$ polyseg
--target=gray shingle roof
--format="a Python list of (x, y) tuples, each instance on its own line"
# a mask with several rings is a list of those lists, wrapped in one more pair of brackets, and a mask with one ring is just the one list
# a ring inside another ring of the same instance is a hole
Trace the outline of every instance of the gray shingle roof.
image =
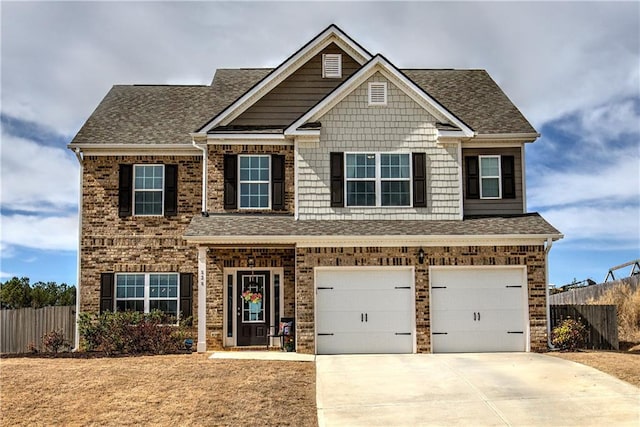
[[(132, 85), (116, 85), (111, 89), (73, 139), (72, 143), (120, 144), (126, 143), (187, 144), (191, 143), (190, 133), (200, 128), (267, 75), (272, 69), (218, 69), (210, 86)], [(401, 70), (420, 87), (478, 133), (534, 133), (534, 129), (484, 70)]]
[(404, 74), (475, 131), (482, 134), (507, 133), (536, 133), (536, 131), (485, 70), (423, 70), (412, 69), (408, 70), (401, 70)]
[(345, 236), (475, 236), (495, 235), (493, 236), (518, 235), (527, 236), (534, 235), (562, 237), (560, 232), (547, 222), (538, 213), (520, 215), (467, 218), (461, 221), (383, 220), (295, 220), (293, 216), (286, 215), (213, 214), (208, 217), (194, 217), (184, 234), (185, 238), (201, 238), (224, 239), (224, 237), (247, 237), (249, 242), (251, 237), (265, 236), (286, 237), (332, 236), (336, 237)]

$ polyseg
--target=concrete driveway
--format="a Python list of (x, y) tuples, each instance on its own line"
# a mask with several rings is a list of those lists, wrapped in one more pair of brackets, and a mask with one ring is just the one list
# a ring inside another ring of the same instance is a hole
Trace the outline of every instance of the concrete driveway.
[(383, 355), (316, 356), (318, 417), (320, 426), (415, 426), (419, 425), (528, 426), (640, 426), (640, 389), (627, 383), (589, 367), (549, 356), (530, 353), (491, 353), (493, 354)]

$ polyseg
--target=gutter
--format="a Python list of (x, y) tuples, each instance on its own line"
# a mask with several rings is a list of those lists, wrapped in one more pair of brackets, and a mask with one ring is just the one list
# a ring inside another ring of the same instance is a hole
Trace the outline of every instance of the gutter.
[(547, 337), (548, 349), (555, 349), (551, 341), (551, 330), (550, 313), (549, 290), (549, 278), (548, 259), (548, 255), (553, 245), (553, 239), (549, 237), (546, 241), (544, 252), (545, 256), (545, 281), (546, 303)]
[(194, 139), (192, 143), (194, 147), (202, 151), (202, 169), (203, 167), (202, 174), (202, 199), (201, 203), (202, 203), (201, 211), (203, 216), (208, 216), (207, 211), (207, 203), (206, 205), (207, 197), (207, 147), (206, 143), (203, 145), (198, 145)]
[(81, 255), (82, 233), (83, 195), (83, 171), (84, 167), (83, 162), (83, 154), (80, 148), (76, 146), (74, 153), (80, 165), (79, 178), (79, 192), (78, 215), (78, 238), (77, 261), (77, 273), (76, 296), (75, 333), (74, 346), (73, 351), (79, 351), (80, 341), (79, 327), (80, 309), (80, 304), (81, 268)]

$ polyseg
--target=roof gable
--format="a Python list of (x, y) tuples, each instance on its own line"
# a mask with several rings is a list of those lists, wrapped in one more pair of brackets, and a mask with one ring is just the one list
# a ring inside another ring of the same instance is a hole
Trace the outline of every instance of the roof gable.
[(357, 72), (325, 98), (292, 124), (285, 131), (285, 135), (301, 135), (310, 134), (309, 130), (299, 129), (308, 122), (314, 122), (332, 108), (354, 90), (366, 81), (369, 77), (378, 72), (386, 78), (436, 118), (442, 121), (453, 125), (462, 131), (463, 135), (469, 137), (474, 136), (474, 131), (464, 122), (407, 77), (398, 69), (381, 55), (376, 55)]
[(198, 132), (206, 132), (218, 125), (227, 125), (240, 115), (306, 63), (333, 42), (357, 62), (362, 65), (371, 58), (370, 53), (363, 48), (335, 25), (331, 25), (291, 56), (234, 102), (199, 129)]

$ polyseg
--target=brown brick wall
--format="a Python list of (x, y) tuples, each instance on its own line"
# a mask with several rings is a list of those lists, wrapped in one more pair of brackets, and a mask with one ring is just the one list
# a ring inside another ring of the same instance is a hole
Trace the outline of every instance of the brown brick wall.
[(419, 264), (417, 258), (418, 247), (383, 248), (379, 247), (319, 248), (297, 248), (296, 256), (297, 296), (297, 352), (313, 354), (315, 350), (314, 303), (315, 292), (314, 283), (314, 267), (323, 266), (415, 266), (417, 352), (422, 353), (431, 351), (430, 334), (429, 289), (429, 266), (447, 266), (526, 265), (529, 297), (529, 315), (531, 331), (531, 351), (545, 351), (547, 347), (546, 326), (545, 278), (544, 246), (465, 246), (463, 247), (438, 247), (424, 248), (426, 254), (424, 264)]
[(207, 264), (207, 350), (213, 350), (222, 349), (224, 340), (224, 289), (225, 283), (224, 268), (248, 268), (248, 259), (252, 257), (255, 261), (254, 270), (262, 270), (269, 268), (283, 268), (284, 276), (281, 280), (281, 287), (284, 299), (284, 311), (280, 316), (287, 317), (295, 317), (295, 269), (294, 265), (295, 253), (294, 248), (220, 248), (211, 247), (208, 249)]
[[(254, 154), (267, 155), (276, 154), (285, 156), (285, 211), (293, 213), (295, 208), (294, 181), (294, 153), (293, 146), (257, 145), (223, 145), (221, 146), (208, 146), (208, 158), (207, 173), (208, 177), (207, 198), (207, 210), (212, 213), (227, 212), (240, 212), (247, 213), (251, 211), (246, 209), (231, 211), (224, 209), (224, 154)], [(265, 210), (257, 210), (257, 212), (265, 213)]]
[[(197, 272), (197, 251), (195, 246), (187, 245), (182, 238), (183, 232), (193, 216), (201, 213), (201, 158), (197, 156), (86, 156), (84, 160), (83, 179), (83, 218), (81, 244), (81, 311), (94, 312), (99, 311), (100, 272)], [(118, 211), (119, 164), (178, 164), (178, 215), (173, 217), (133, 217), (119, 218)], [(197, 287), (194, 285), (194, 301), (197, 301)]]

